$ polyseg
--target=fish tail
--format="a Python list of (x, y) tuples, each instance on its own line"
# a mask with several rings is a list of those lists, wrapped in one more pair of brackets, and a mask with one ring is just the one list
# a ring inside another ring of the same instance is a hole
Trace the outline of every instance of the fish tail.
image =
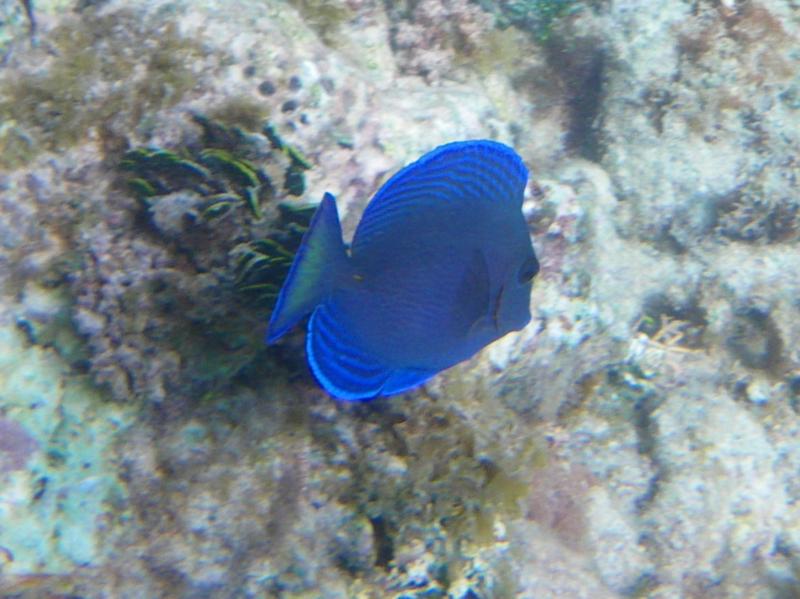
[(327, 192), (314, 215), (293, 262), (286, 280), (283, 285), (270, 319), (267, 335), (267, 343), (274, 343), (301, 319), (312, 312), (333, 290), (341, 274), (347, 270), (349, 260), (342, 236), (342, 232), (334, 196)]

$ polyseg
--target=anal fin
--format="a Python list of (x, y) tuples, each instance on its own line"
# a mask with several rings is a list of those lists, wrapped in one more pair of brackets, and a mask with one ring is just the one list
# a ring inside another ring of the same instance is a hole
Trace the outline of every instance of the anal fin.
[(356, 342), (341, 325), (337, 320), (335, 312), (326, 304), (322, 304), (315, 310), (310, 319), (306, 341), (306, 350), (309, 364), (314, 375), (326, 391), (335, 397), (346, 401), (369, 400), (378, 396), (396, 394), (417, 386), (436, 374), (436, 371), (416, 369), (391, 369), (359, 348)]
[(322, 386), (334, 397), (349, 401), (370, 399), (380, 395), (384, 385), (391, 375), (391, 371), (363, 351), (349, 338), (346, 330), (340, 326), (331, 310), (325, 303), (314, 309), (308, 328), (306, 340), (306, 351), (309, 364), (313, 373)]

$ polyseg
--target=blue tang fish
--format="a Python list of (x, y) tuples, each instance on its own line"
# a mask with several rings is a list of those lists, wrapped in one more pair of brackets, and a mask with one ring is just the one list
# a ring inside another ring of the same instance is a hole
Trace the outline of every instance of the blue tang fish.
[(435, 374), (466, 359), (491, 342), (526, 325), (531, 318), (529, 306), (532, 280), (540, 268), (521, 209), (528, 171), (513, 149), (492, 140), (453, 142), (434, 149), (390, 178), (369, 202), (358, 225), (349, 250), (344, 243), (334, 196), (326, 193), (311, 222), (281, 290), (269, 324), (267, 341), (272, 344), (309, 313), (306, 354), (313, 374), (329, 394), (344, 400), (361, 400), (398, 393), (423, 383)]

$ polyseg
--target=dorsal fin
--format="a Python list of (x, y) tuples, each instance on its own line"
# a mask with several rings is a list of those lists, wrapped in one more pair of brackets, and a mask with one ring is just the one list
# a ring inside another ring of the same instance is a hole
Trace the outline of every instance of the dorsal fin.
[(353, 238), (352, 250), (354, 254), (364, 250), (388, 227), (400, 222), (409, 215), (424, 213), (424, 209), (432, 203), (447, 202), (458, 202), (463, 209), (468, 209), (469, 202), (504, 202), (511, 209), (518, 210), (522, 203), (528, 172), (521, 159), (512, 148), (498, 142), (487, 140), (475, 140), (446, 144), (437, 148), (401, 170), (387, 181), (371, 200), (364, 213)]

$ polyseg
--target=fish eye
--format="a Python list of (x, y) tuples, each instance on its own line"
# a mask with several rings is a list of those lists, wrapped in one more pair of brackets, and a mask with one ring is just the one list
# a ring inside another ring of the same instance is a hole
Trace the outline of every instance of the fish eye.
[(539, 271), (539, 263), (535, 256), (531, 256), (524, 261), (519, 270), (518, 277), (519, 282), (523, 284), (530, 282)]

